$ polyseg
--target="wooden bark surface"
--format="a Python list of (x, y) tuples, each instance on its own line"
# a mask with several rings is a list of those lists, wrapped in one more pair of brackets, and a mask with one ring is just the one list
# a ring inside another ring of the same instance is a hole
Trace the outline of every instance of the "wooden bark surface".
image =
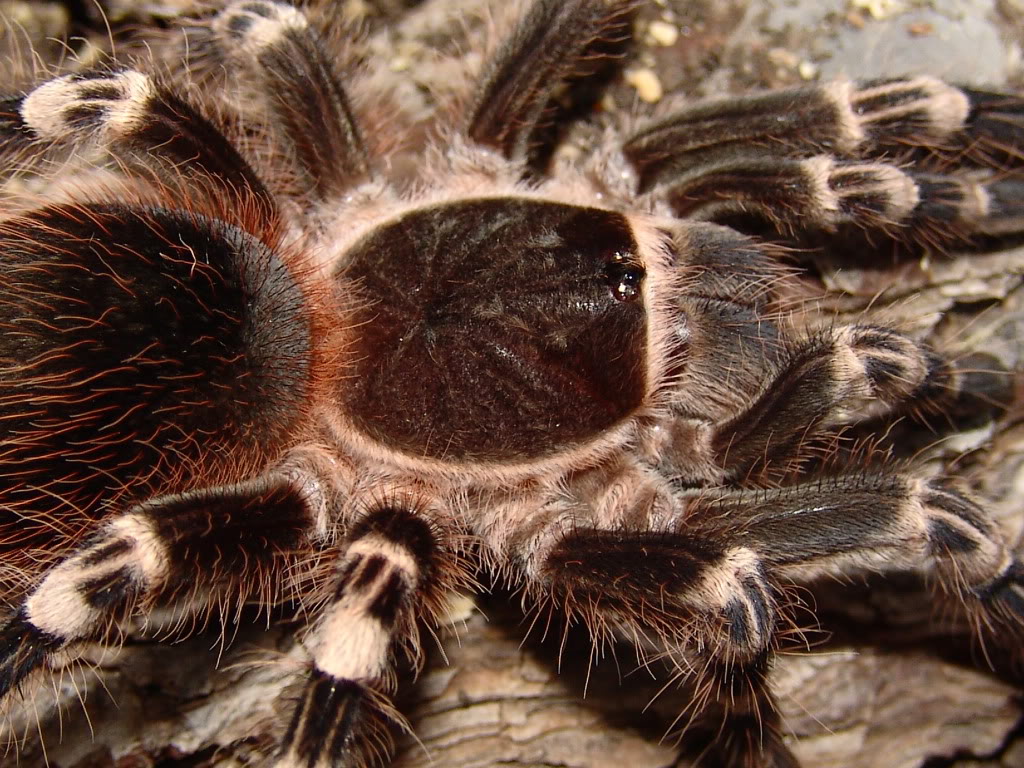
[[(807, 596), (823, 627), (812, 650), (779, 656), (772, 676), (794, 749), (807, 768), (1024, 768), (1024, 711), (1018, 677), (999, 648), (990, 649), (997, 672), (986, 671), (985, 655), (962, 624), (936, 611), (925, 586), (911, 576), (863, 583), (811, 585)], [(573, 632), (560, 650), (560, 632), (543, 641), (536, 630), (524, 644), (525, 627), (513, 596), (494, 594), (458, 608), (463, 620), (438, 630), (440, 644), (428, 644), (428, 667), (416, 682), (404, 676), (399, 704), (417, 736), (400, 736), (400, 768), (519, 766), (537, 768), (664, 768), (690, 765), (674, 747), (673, 719), (687, 704), (689, 692), (654, 679), (626, 646), (588, 672), (589, 643)], [(643, 11), (639, 54), (604, 104), (611, 111), (642, 105), (637, 89), (650, 72), (671, 99), (753, 87), (800, 83), (808, 77), (867, 74), (890, 58), (897, 74), (915, 66), (961, 81), (1001, 88), (1020, 86), (1023, 6), (1016, 2), (806, 2), (666, 0)], [(274, 624), (241, 626), (231, 646), (221, 654), (215, 628), (177, 644), (164, 644), (140, 632), (129, 633), (121, 651), (88, 650), (99, 671), (65, 676), (54, 689), (63, 706), (60, 717), (49, 716), (48, 694), (11, 714), (11, 728), (23, 737), (0, 761), (0, 765), (121, 768), (264, 765), (266, 748), (285, 727), (288, 696), (283, 694), (297, 659), (289, 617), (276, 616)], [(819, 261), (825, 294), (821, 310), (847, 320), (868, 311), (953, 351), (987, 350), (1022, 368), (1024, 251), (852, 266)], [(481, 23), (480, 2), (434, 0), (408, 12), (399, 1), (338, 3), (352, 16), (363, 14), (372, 33), (365, 44), (372, 55), (392, 57), (394, 76), (420, 89), (443, 80), (446, 69), (433, 53), (454, 47), (451, 29)], [(973, 424), (924, 454), (931, 461), (965, 477), (1017, 543), (1024, 525), (1024, 430), (1018, 411), (995, 423)], [(197, 3), (117, 0), (107, 6), (115, 23), (123, 12), (145, 20)], [(666, 22), (680, 34), (671, 46), (651, 30), (650, 21)], [(924, 447), (933, 441), (929, 435), (909, 435)], [(76, 699), (88, 687), (83, 708)]]

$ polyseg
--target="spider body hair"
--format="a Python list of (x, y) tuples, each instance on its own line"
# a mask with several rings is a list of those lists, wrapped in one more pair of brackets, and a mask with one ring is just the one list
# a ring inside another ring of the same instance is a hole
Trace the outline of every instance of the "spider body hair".
[[(797, 586), (818, 578), (907, 569), (928, 574), (998, 642), (1019, 640), (1024, 614), (1024, 568), (985, 508), (955, 481), (875, 452), (847, 465), (828, 457), (849, 424), (948, 411), (988, 380), (905, 333), (872, 321), (808, 327), (790, 318), (800, 292), (796, 269), (778, 264), (783, 249), (723, 224), (739, 211), (762, 222), (757, 234), (788, 242), (803, 234), (838, 236), (850, 228), (922, 248), (1023, 231), (1022, 101), (922, 78), (831, 84), (701, 103), (649, 122), (575, 167), (550, 162), (565, 93), (610, 63), (629, 36), (634, 0), (535, 0), (515, 9), (470, 88), (449, 104), (455, 127), (424, 129), (423, 168), (391, 174), (335, 67), (330, 47), (301, 10), (279, 1), (241, 0), (184, 25), (181, 61), (243, 103), (240, 132), (210, 118), (166, 78), (134, 68), (98, 69), (52, 78), (3, 101), (0, 146), (7, 180), (46, 181), (56, 168), (103, 169), (125, 188), (8, 197), (0, 226), (0, 552), (14, 576), (2, 589), (12, 608), (0, 631), (0, 697), (12, 703), (87, 642), (115, 644), (127, 626), (170, 608), (186, 633), (191, 620), (239, 621), (244, 606), (297, 606), (309, 621), (296, 640), (302, 660), (288, 718), (270, 729), (269, 765), (333, 768), (386, 761), (398, 664), (422, 665), (421, 629), (439, 622), (448, 593), (472, 589), (481, 570), (499, 575), (542, 614), (584, 623), (598, 646), (614, 635), (635, 639), (642, 659), (662, 657), (673, 675), (696, 678), (692, 716), (714, 701), (725, 714), (704, 756), (711, 766), (797, 767), (769, 683), (772, 656), (793, 628)], [(967, 147), (951, 169), (942, 165), (953, 145)], [(246, 133), (248, 111), (264, 118)]]

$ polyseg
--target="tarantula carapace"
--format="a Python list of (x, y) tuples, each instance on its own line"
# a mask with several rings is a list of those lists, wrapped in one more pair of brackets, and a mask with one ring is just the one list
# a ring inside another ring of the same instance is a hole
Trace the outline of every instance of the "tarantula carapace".
[[(859, 421), (946, 412), (986, 377), (883, 325), (794, 322), (794, 275), (767, 241), (858, 230), (920, 248), (1022, 232), (1024, 101), (921, 77), (870, 83), (842, 82), (701, 103), (641, 123), (623, 142), (607, 142), (576, 162), (550, 162), (551, 123), (572, 86), (594, 75), (630, 34), (632, 0), (533, 0), (510, 17), (475, 83), (410, 138), (421, 165), (396, 164), (364, 130), (366, 98), (350, 101), (330, 47), (297, 8), (268, 0), (243, 0), (186, 25), (188, 76), (219, 83), (237, 116), (214, 119), (174, 89), (175, 77), (122, 66), (56, 77), (2, 101), (0, 143), (8, 185), (0, 231), (0, 535), (4, 595), (12, 607), (0, 632), (0, 692), (9, 702), (28, 695), (85, 642), (116, 642), (127, 623), (170, 610), (186, 628), (206, 620), (234, 622), (242, 605), (303, 607), (303, 688), (267, 762), (282, 766), (361, 766), (384, 753), (398, 659), (420, 660), (419, 628), (437, 620), (451, 591), (467, 590), (485, 571), (521, 590), (528, 604), (589, 628), (596, 644), (623, 636), (699, 681), (726, 716), (702, 755), (706, 765), (795, 767), (766, 679), (779, 636), (792, 625), (793, 586), (818, 576), (900, 569), (927, 572), (998, 641), (1017, 637), (1024, 617), (1024, 571), (985, 510), (952, 480), (867, 454), (846, 466), (834, 460), (840, 429)], [(766, 241), (713, 222), (759, 221)], [(248, 127), (247, 111), (267, 118)]]

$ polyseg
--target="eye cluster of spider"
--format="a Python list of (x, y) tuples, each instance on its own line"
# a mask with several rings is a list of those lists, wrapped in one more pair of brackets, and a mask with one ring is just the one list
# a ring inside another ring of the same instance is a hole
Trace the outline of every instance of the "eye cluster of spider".
[(920, 77), (863, 83), (844, 81), (693, 103), (609, 132), (582, 157), (552, 159), (568, 94), (603, 77), (627, 45), (637, 4), (631, 0), (533, 0), (496, 14), (481, 68), (402, 143), (368, 67), (339, 68), (344, 57), (298, 8), (269, 0), (242, 0), (181, 22), (179, 68), (118, 64), (40, 80), (0, 105), (4, 190), (0, 237), (0, 591), (9, 609), (0, 630), (0, 687), (14, 741), (24, 743), (17, 714), (88, 646), (117, 643), (130, 626), (175, 639), (211, 622), (230, 627), (249, 613), (298, 606), (297, 663), (263, 762), (279, 766), (359, 766), (389, 760), (397, 670), (422, 666), (421, 632), (442, 622), (450, 597), (491, 579), (510, 586), (542, 623), (583, 624), (598, 648), (623, 638), (701, 691), (688, 716), (710, 707), (721, 720), (701, 752), (704, 766), (797, 767), (769, 683), (773, 655), (798, 623), (799, 587), (817, 579), (909, 570), (934, 580), (937, 603), (963, 610), (984, 642), (1018, 652), (1024, 613), (1024, 570), (990, 513), (959, 481), (879, 447), (893, 421), (932, 422), (994, 402), (1011, 406), (1014, 375), (981, 355), (956, 360), (887, 325), (814, 318), (786, 245), (855, 237), (938, 251), (1019, 236), (1024, 229), (1024, 100)]

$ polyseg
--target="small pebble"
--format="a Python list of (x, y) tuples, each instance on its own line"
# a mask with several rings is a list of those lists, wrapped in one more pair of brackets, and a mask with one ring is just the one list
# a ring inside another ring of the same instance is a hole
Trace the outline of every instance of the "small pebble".
[(902, 12), (905, 8), (902, 0), (852, 0), (852, 5), (855, 9), (867, 11), (871, 17), (877, 20), (884, 19)]
[(679, 36), (679, 29), (674, 25), (664, 21), (657, 20), (650, 23), (648, 31), (650, 36), (655, 43), (663, 47), (669, 47), (675, 44)]
[(816, 78), (818, 74), (818, 68), (812, 61), (804, 60), (799, 63), (797, 70), (801, 78), (808, 81)]
[(625, 74), (626, 81), (635, 88), (641, 100), (650, 103), (659, 102), (663, 95), (663, 87), (658, 77), (654, 71), (648, 68), (639, 68), (641, 69), (628, 70)]

